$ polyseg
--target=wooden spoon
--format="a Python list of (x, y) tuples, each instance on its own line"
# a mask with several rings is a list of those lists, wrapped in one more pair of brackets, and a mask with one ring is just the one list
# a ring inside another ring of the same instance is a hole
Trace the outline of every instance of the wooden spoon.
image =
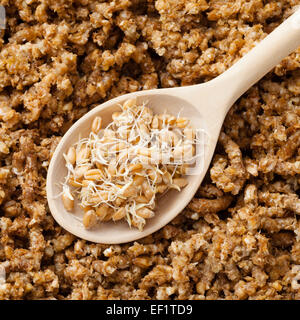
[[(161, 89), (136, 92), (121, 96), (106, 102), (93, 109), (74, 124), (63, 137), (56, 149), (49, 166), (46, 185), (48, 203), (53, 216), (60, 225), (74, 235), (93, 242), (112, 244), (123, 243), (136, 240), (152, 233), (163, 227), (179, 214), (188, 204), (198, 189), (209, 167), (224, 119), (229, 109), (240, 96), (275, 66), (285, 57), (300, 46), (300, 9), (299, 9), (247, 54), (221, 75), (211, 81), (198, 85), (167, 89)], [(86, 230), (83, 225), (76, 217), (82, 217), (82, 210), (75, 204), (74, 213), (67, 212), (62, 203), (61, 197), (56, 196), (61, 193), (61, 185), (67, 172), (63, 155), (71, 145), (78, 141), (79, 136), (88, 137), (93, 119), (99, 114), (102, 118), (104, 127), (112, 121), (111, 116), (113, 112), (121, 110), (118, 105), (135, 96), (139, 102), (147, 101), (148, 106), (153, 109), (154, 113), (161, 113), (165, 110), (170, 113), (176, 115), (179, 111), (181, 116), (189, 118), (195, 128), (202, 128), (207, 134), (207, 143), (203, 146), (205, 153), (203, 160), (193, 171), (192, 175), (187, 176), (189, 183), (181, 192), (171, 191), (158, 200), (155, 217), (148, 220), (142, 232), (134, 228), (129, 228), (127, 222), (106, 222), (91, 230)]]

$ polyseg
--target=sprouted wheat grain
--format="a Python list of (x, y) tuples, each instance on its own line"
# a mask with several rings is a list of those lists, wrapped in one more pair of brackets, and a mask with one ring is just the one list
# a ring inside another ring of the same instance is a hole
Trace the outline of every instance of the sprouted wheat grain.
[(102, 121), (101, 117), (96, 117), (92, 124), (89, 137), (81, 139), (64, 154), (68, 172), (63, 185), (62, 199), (65, 209), (69, 211), (73, 210), (75, 197), (79, 198), (80, 206), (84, 210), (83, 223), (87, 229), (94, 227), (98, 222), (126, 220), (130, 226), (143, 230), (147, 219), (153, 218), (157, 195), (172, 189), (179, 191), (189, 183), (182, 176), (186, 171), (190, 163), (195, 157), (195, 149), (196, 135), (188, 119), (176, 117), (167, 113), (156, 115), (144, 104), (137, 104), (136, 99), (129, 99), (121, 106), (123, 111), (113, 113), (112, 117), (113, 121), (104, 129), (101, 129)]

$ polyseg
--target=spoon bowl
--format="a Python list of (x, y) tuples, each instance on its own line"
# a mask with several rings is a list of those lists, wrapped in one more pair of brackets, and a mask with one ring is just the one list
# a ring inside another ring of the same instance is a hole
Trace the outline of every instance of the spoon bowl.
[[(61, 226), (71, 233), (86, 240), (98, 243), (115, 244), (133, 241), (146, 236), (162, 228), (180, 213), (187, 205), (193, 197), (200, 185), (210, 164), (224, 119), (230, 107), (241, 95), (260, 79), (285, 57), (300, 45), (300, 10), (298, 10), (253, 49), (220, 76), (204, 84), (177, 88), (142, 91), (121, 96), (106, 102), (93, 109), (75, 123), (62, 138), (53, 155), (48, 169), (46, 190), (49, 207), (54, 218)], [(75, 200), (74, 212), (70, 213), (64, 208), (60, 195), (62, 189), (61, 185), (67, 173), (63, 156), (71, 145), (77, 142), (79, 138), (83, 138), (89, 135), (92, 122), (96, 116), (101, 116), (105, 128), (112, 120), (112, 113), (120, 110), (120, 105), (130, 98), (137, 98), (138, 104), (145, 102), (156, 114), (166, 112), (173, 115), (179, 115), (190, 119), (194, 129), (201, 129), (204, 133), (200, 147), (202, 156), (198, 160), (191, 174), (187, 175), (188, 185), (179, 192), (173, 190), (168, 192), (158, 199), (155, 211), (155, 217), (148, 220), (142, 232), (128, 226), (126, 221), (114, 222), (105, 222), (90, 230), (86, 230), (80, 220), (84, 215)]]
[[(55, 220), (69, 232), (79, 237), (93, 242), (114, 244), (132, 241), (146, 236), (158, 230), (172, 220), (178, 213), (184, 209), (196, 192), (206, 172), (205, 164), (208, 166), (214, 150), (217, 139), (211, 142), (210, 137), (212, 126), (207, 126), (206, 115), (206, 104), (203, 104), (203, 109), (196, 107), (183, 97), (177, 97), (178, 89), (172, 89), (168, 90), (159, 90), (143, 91), (136, 93), (123, 96), (109, 101), (93, 109), (74, 124), (68, 131), (60, 142), (53, 156), (49, 167), (47, 181), (47, 194), (49, 206)], [(90, 230), (85, 229), (81, 221), (83, 215), (82, 210), (75, 201), (74, 211), (70, 212), (66, 211), (59, 195), (62, 190), (61, 186), (67, 173), (65, 162), (62, 154), (67, 152), (68, 148), (75, 143), (81, 138), (88, 137), (93, 119), (97, 116), (101, 116), (104, 128), (112, 121), (112, 113), (121, 110), (120, 105), (132, 97), (136, 97), (139, 104), (144, 102), (156, 113), (161, 113), (165, 111), (170, 114), (183, 116), (190, 119), (194, 128), (202, 128), (205, 133), (203, 136), (203, 145), (198, 146), (203, 149), (204, 157), (200, 157), (198, 165), (192, 169), (192, 174), (186, 176), (189, 183), (180, 193), (180, 198), (178, 191), (172, 190), (161, 196), (156, 203), (155, 217), (148, 220), (142, 232), (134, 228), (129, 228), (127, 222), (123, 221), (102, 223)], [(219, 131), (223, 121), (219, 121)], [(176, 95), (172, 95), (173, 91)]]

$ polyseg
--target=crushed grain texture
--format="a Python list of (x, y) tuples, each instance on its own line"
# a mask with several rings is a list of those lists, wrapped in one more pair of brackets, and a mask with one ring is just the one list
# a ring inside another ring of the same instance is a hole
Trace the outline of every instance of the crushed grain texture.
[(6, 273), (6, 281), (0, 285), (0, 299), (275, 299), (299, 299), (300, 231), (299, 207), (300, 159), (299, 145), (300, 125), (300, 49), (286, 58), (269, 74), (245, 94), (231, 109), (226, 119), (211, 167), (195, 199), (179, 216), (161, 230), (139, 241), (122, 245), (103, 245), (86, 242), (66, 232), (54, 222), (46, 202), (45, 181), (49, 161), (61, 137), (75, 120), (99, 103), (124, 93), (160, 87), (171, 87), (200, 83), (211, 79), (222, 73), (292, 13), (292, 7), (300, 3), (296, 0), (263, 1), (259, 0), (198, 0), (123, 0), (109, 1), (85, 0), (71, 1), (41, 0), (28, 1), (0, 0), (7, 10), (7, 27), (0, 35), (0, 262)]

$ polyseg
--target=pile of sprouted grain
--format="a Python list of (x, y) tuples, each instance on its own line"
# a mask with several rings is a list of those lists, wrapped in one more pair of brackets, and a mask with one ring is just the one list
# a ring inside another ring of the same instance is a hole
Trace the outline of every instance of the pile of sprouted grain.
[(174, 116), (167, 113), (156, 115), (143, 103), (139, 105), (135, 99), (129, 99), (121, 107), (123, 111), (113, 113), (112, 117), (113, 121), (104, 129), (101, 129), (102, 123), (101, 117), (95, 117), (91, 127), (91, 131), (88, 138), (81, 139), (64, 154), (68, 173), (63, 184), (62, 200), (66, 210), (72, 211), (74, 207), (74, 194), (76, 194), (84, 212), (83, 221), (84, 228), (90, 229), (100, 222), (126, 220), (130, 226), (143, 230), (146, 220), (154, 216), (156, 195), (166, 192), (170, 189), (180, 190), (187, 185), (187, 181), (183, 176), (195, 158), (196, 133), (188, 119)]

